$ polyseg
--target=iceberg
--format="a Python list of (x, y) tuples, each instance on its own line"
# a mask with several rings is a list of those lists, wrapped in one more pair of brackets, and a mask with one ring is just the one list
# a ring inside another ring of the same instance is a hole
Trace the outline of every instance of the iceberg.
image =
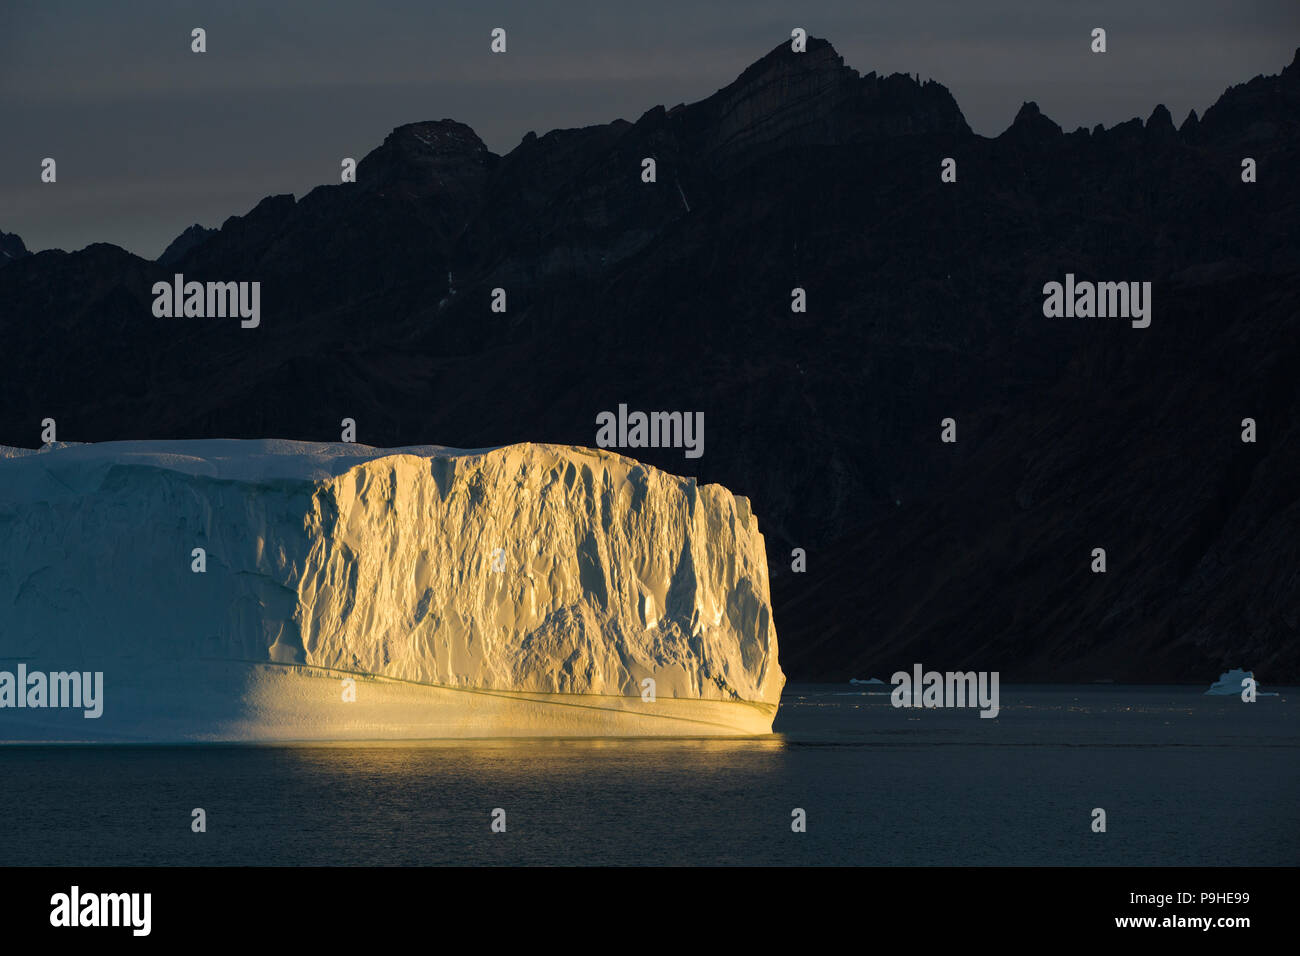
[(747, 499), (604, 450), (537, 444), (466, 450), (429, 446), (390, 449), (279, 440), (124, 441), (0, 451), (0, 671), (48, 674), (103, 674), (99, 717), (0, 689), (0, 740), (267, 741), (522, 736), (706, 736), (769, 734), (785, 679), (779, 666), (763, 538)]
[[(1253, 672), (1239, 669), (1232, 669), (1227, 672), (1221, 673), (1219, 679), (1206, 691), (1204, 695), (1225, 696), (1240, 696), (1243, 692), (1243, 681), (1247, 679), (1254, 679)], [(1266, 693), (1259, 689), (1257, 684), (1256, 696), (1279, 696), (1275, 693)]]

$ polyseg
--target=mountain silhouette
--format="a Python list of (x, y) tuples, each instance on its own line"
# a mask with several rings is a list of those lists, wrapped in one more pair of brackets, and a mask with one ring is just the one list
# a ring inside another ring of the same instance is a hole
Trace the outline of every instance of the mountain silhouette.
[(10, 263), (29, 254), (22, 239), (17, 235), (0, 232), (0, 268)]
[[(1274, 684), (1300, 679), (1300, 233), (1300, 55), (1278, 75), (1252, 78), (1176, 128), (1166, 108), (1111, 128), (1065, 132), (1029, 101), (996, 139), (976, 136), (942, 84), (851, 70), (825, 40), (796, 55), (785, 42), (708, 99), (598, 126), (528, 135), (504, 157), (490, 152), (468, 126), (447, 119), (400, 126), (358, 164), (357, 181), (267, 199), (213, 231), (192, 226), (154, 263), (107, 244), (26, 255), (18, 237), (0, 236), (0, 321), (8, 367), (0, 383), (0, 443), (37, 446), (43, 418), (56, 418), (61, 440), (239, 437), (339, 440), (341, 418), (355, 418), (359, 442), (477, 447), (525, 441), (594, 445), (597, 413), (618, 408), (703, 411), (705, 456), (687, 460), (679, 449), (626, 449), (626, 454), (750, 497), (766, 538), (783, 667), (793, 680), (882, 676), (916, 662), (941, 669), (1001, 670), (1004, 680), (1197, 681), (1242, 666)], [(1137, 330), (1123, 319), (1045, 318), (1042, 285), (1071, 273), (1082, 280), (1152, 282), (1152, 326)], [(230, 319), (153, 317), (151, 286), (178, 273), (197, 281), (261, 281), (261, 326), (251, 330)], [(940, 442), (940, 420), (956, 419), (958, 442)], [(1089, 570), (1095, 547), (1107, 549), (1107, 573)], [(791, 572), (791, 549), (806, 549), (807, 572)], [(943, 158), (956, 159), (957, 182), (940, 182)], [(494, 288), (507, 290), (507, 312), (489, 310)], [(1257, 442), (1241, 441), (1242, 419), (1257, 420)], [(793, 288), (806, 289), (807, 312), (791, 312)], [(1242, 159), (1256, 160), (1258, 182), (1242, 182)], [(642, 159), (655, 159), (657, 182), (642, 182)]]

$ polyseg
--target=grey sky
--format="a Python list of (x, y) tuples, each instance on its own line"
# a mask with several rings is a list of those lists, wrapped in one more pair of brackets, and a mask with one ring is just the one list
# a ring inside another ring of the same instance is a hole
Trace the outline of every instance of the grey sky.
[[(774, 2), (759, 0), (651, 0), (647, 2), (475, 2), (296, 0), (261, 2), (2, 0), (0, 15), (0, 230), (18, 233), (33, 250), (109, 241), (151, 258), (193, 221), (214, 227), (271, 193), (304, 193), (317, 184), (336, 181), (342, 156), (362, 157), (397, 124), (448, 117), (468, 123), (495, 153), (511, 150), (525, 133), (639, 117), (648, 107), (704, 99), (785, 38), (794, 25), (831, 41), (848, 64), (861, 72), (909, 72), (947, 85), (976, 133), (994, 136), (1008, 125), (1022, 102), (1031, 99), (1066, 129), (1144, 117), (1162, 101), (1179, 124), (1190, 108), (1202, 113), (1228, 85), (1280, 71), (1300, 44), (1300, 3), (1295, 0), (1098, 0), (1086, 4), (1056, 0), (942, 0)], [(1109, 53), (1091, 55), (1088, 34), (1096, 25), (1108, 29)], [(508, 30), (509, 51), (501, 57), (488, 52), (491, 28)], [(40, 160), (49, 155), (58, 161), (58, 183), (40, 184)], [(190, 53), (190, 29), (207, 29), (208, 53)]]

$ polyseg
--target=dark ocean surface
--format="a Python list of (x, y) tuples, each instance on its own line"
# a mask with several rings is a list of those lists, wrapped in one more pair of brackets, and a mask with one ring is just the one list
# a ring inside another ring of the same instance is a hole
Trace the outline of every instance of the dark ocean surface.
[[(976, 710), (895, 710), (884, 690), (847, 685), (787, 686), (773, 736), (741, 739), (507, 740), (288, 746), (0, 746), (0, 865), (420, 865), (439, 864), (1300, 865), (1300, 736), (1294, 687), (1247, 705), (1235, 697), (1205, 697), (1201, 687), (1113, 686), (1003, 686), (998, 719), (980, 719)], [(206, 810), (207, 832), (191, 832), (191, 810)], [(793, 809), (806, 810), (807, 832), (791, 832)], [(1107, 832), (1092, 832), (1092, 810), (1105, 809)], [(505, 810), (506, 833), (490, 830), (493, 809)]]

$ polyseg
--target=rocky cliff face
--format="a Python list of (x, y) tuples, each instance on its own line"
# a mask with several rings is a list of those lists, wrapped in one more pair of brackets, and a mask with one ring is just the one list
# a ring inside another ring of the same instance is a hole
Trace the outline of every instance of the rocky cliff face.
[[(466, 127), (447, 121), (402, 127), (360, 164), (358, 184), (320, 187), (301, 199), (272, 196), (164, 269), (103, 245), (70, 255), (42, 252), (0, 272), (1, 319), (12, 373), (0, 381), (0, 441), (34, 446), (46, 416), (70, 439), (290, 436), (334, 441), (342, 417), (356, 418), (362, 442), (393, 446), (438, 439), (466, 447), (527, 441), (593, 445), (595, 414), (618, 406), (704, 411), (709, 449), (699, 461), (665, 449), (636, 451), (650, 463), (745, 493), (763, 517), (784, 659), (796, 677), (866, 676), (916, 662), (1003, 670), (1004, 679), (1196, 680), (1241, 665), (1273, 683), (1300, 679), (1300, 587), (1292, 575), (1300, 533), (1296, 317), (1300, 312), (1300, 183), (1285, 173), (1300, 163), (1299, 65), (1248, 81), (1175, 130), (1166, 109), (1110, 129), (1064, 131), (1029, 102), (1001, 137), (973, 136), (943, 86), (848, 70), (827, 43), (796, 56), (785, 43), (705, 101), (601, 126), (530, 136), (503, 158), (488, 153)], [(261, 280), (263, 324), (254, 334), (219, 320), (152, 319), (149, 284), (177, 270), (194, 279)], [(1070, 273), (1090, 279), (1152, 282), (1153, 325), (1043, 317), (1042, 285)], [(1089, 574), (1089, 552), (1107, 547), (1108, 574)], [(958, 444), (939, 443), (939, 421), (957, 418)], [(941, 158), (958, 160), (958, 182), (940, 183)], [(790, 573), (791, 548), (807, 549), (808, 572)], [(793, 287), (807, 289), (808, 313), (789, 311)], [(1242, 418), (1259, 421), (1259, 441), (1240, 442)], [(495, 287), (508, 290), (508, 312), (488, 311)], [(1240, 181), (1244, 156), (1258, 161), (1258, 183)], [(645, 156), (657, 159), (657, 183), (640, 181)]]

